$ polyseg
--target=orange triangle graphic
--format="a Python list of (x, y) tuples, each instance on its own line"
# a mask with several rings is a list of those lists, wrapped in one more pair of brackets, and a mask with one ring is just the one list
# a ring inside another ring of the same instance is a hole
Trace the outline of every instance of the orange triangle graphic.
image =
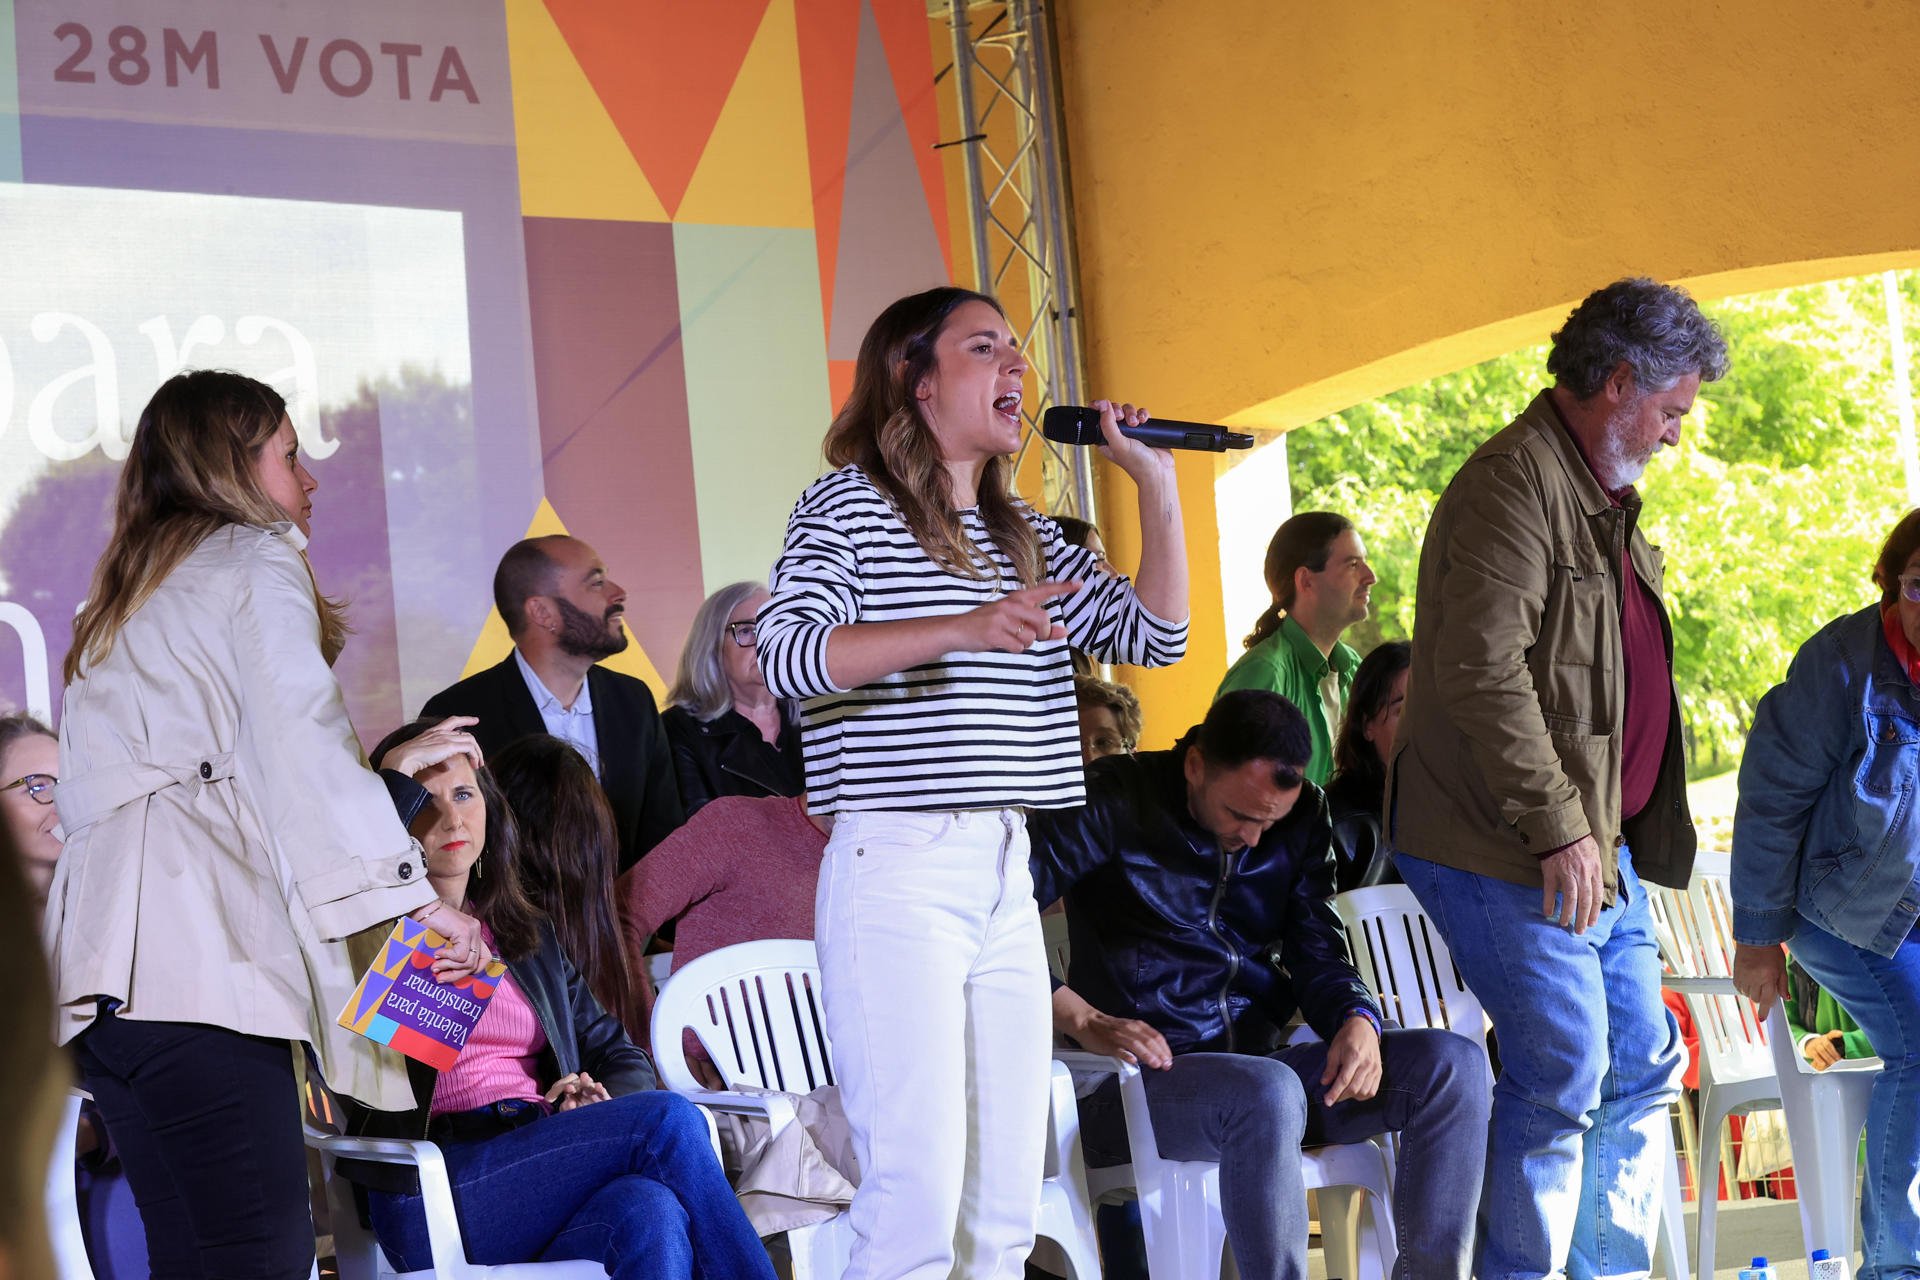
[(761, 227), (812, 227), (813, 216), (795, 28), (794, 0), (772, 0), (675, 216), (677, 221), (707, 225), (743, 225)]
[(804, 95), (808, 157), (812, 186), (817, 249), (820, 262), (823, 317), (831, 316), (845, 178), (862, 0), (804, 0), (798, 11), (797, 38)]
[(506, 11), (523, 216), (666, 222), (667, 214), (542, 0), (508, 0)]
[(657, 196), (669, 214), (677, 212), (770, 0), (547, 0), (547, 7)]

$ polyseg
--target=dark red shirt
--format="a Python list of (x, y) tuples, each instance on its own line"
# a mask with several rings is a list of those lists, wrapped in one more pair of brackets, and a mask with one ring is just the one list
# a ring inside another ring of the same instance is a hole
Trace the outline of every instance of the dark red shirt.
[(1884, 636), (1892, 652), (1900, 662), (1911, 683), (1920, 688), (1920, 654), (1907, 638), (1903, 629), (1896, 604), (1885, 604), (1881, 610)]
[[(1657, 784), (1668, 739), (1673, 705), (1672, 676), (1659, 602), (1651, 589), (1633, 569), (1630, 553), (1622, 550), (1621, 634), (1625, 687), (1625, 708), (1620, 733), (1622, 755), (1621, 814), (1623, 822), (1643, 810)], [(1550, 396), (1548, 400), (1580, 456), (1592, 468), (1584, 447)], [(1612, 506), (1620, 509), (1630, 488), (1607, 493)]]

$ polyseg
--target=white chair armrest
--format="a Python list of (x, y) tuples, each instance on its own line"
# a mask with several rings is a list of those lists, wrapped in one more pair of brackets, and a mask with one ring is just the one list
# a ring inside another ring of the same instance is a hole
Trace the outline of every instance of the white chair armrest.
[(1138, 1067), (1115, 1057), (1074, 1050), (1056, 1049), (1052, 1055), (1054, 1060), (1073, 1070), (1099, 1074), (1115, 1074), (1123, 1077), (1130, 1072), (1137, 1073)]
[(710, 1142), (716, 1159), (724, 1166), (724, 1158), (722, 1152), (717, 1124), (714, 1111), (710, 1108), (696, 1104), (707, 1125), (709, 1132)]
[(322, 1135), (309, 1132), (308, 1144), (334, 1157), (413, 1167), (417, 1170), (432, 1255), (436, 1259), (458, 1258), (467, 1261), (443, 1153), (430, 1141)]
[(777, 1134), (796, 1119), (796, 1110), (790, 1098), (777, 1095), (750, 1094), (729, 1090), (722, 1091), (695, 1089), (680, 1091), (681, 1095), (701, 1107), (717, 1113), (761, 1117), (767, 1120), (773, 1132)]

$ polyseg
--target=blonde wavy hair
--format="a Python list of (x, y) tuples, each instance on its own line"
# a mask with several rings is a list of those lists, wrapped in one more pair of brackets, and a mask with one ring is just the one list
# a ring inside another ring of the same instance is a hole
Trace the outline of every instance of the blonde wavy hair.
[[(921, 414), (915, 391), (937, 363), (936, 340), (955, 310), (968, 302), (984, 302), (1005, 316), (995, 298), (948, 285), (905, 297), (888, 306), (867, 330), (858, 353), (851, 392), (830, 427), (823, 447), (831, 466), (857, 465), (890, 501), (929, 558), (948, 572), (978, 580), (993, 572), (951, 506), (948, 476), (936, 438)], [(1038, 535), (1026, 517), (1027, 504), (1010, 491), (1011, 461), (997, 456), (987, 462), (978, 487), (979, 513), (995, 545), (1009, 558), (1023, 587), (1041, 581), (1044, 555)]]
[[(75, 620), (72, 643), (62, 669), (69, 684), (87, 667), (105, 660), (119, 632), (173, 570), (208, 536), (227, 524), (264, 527), (290, 518), (259, 487), (255, 462), (287, 414), (284, 397), (265, 384), (229, 371), (201, 370), (178, 374), (161, 385), (142, 412), (115, 493), (114, 527), (107, 547), (94, 569), (87, 600)], [(321, 594), (316, 583), (314, 593), (321, 627), (316, 637), (329, 664), (338, 656), (348, 632), (343, 604)]]

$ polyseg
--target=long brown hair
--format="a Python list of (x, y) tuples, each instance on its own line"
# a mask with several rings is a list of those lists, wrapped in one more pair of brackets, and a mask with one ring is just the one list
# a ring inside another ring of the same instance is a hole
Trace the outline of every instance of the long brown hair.
[[(228, 523), (262, 527), (290, 518), (259, 488), (254, 461), (286, 417), (285, 399), (264, 383), (227, 371), (201, 370), (174, 375), (159, 387), (141, 414), (116, 488), (114, 526), (107, 548), (95, 566), (87, 600), (74, 621), (73, 642), (63, 665), (64, 680), (72, 683), (83, 667), (106, 659), (119, 632), (155, 589), (206, 537)], [(319, 642), (329, 664), (338, 656), (348, 630), (343, 605), (322, 595), (315, 584), (315, 601), (320, 620)]]
[[(836, 467), (857, 465), (887, 497), (928, 557), (950, 574), (983, 579), (991, 572), (952, 506), (946, 471), (937, 441), (921, 413), (915, 390), (937, 365), (936, 340), (955, 310), (970, 302), (985, 302), (1005, 317), (999, 303), (988, 295), (945, 285), (895, 301), (874, 320), (861, 341), (850, 394), (829, 428), (824, 445), (827, 462)], [(1043, 575), (1043, 553), (1038, 536), (1026, 518), (1027, 505), (1010, 491), (1011, 462), (1002, 456), (989, 459), (978, 484), (978, 509), (993, 543), (1009, 558), (1022, 585), (1036, 584)]]
[(533, 904), (550, 918), (561, 946), (603, 1007), (643, 1040), (635, 982), (629, 973), (612, 891), (618, 868), (619, 843), (613, 814), (592, 768), (572, 746), (557, 737), (540, 733), (516, 740), (490, 762), (522, 831), (521, 879)]
[[(492, 772), (483, 765), (473, 770), (486, 811), (484, 846), (468, 882), (466, 910), (492, 932), (498, 952), (509, 960), (524, 960), (539, 948), (539, 911), (526, 892), (521, 834), (515, 815)], [(384, 737), (368, 757), (375, 769), (397, 748), (440, 723), (439, 717), (425, 717), (409, 722)]]
[(1305, 512), (1293, 516), (1281, 525), (1269, 543), (1263, 567), (1265, 580), (1274, 601), (1257, 619), (1253, 630), (1242, 643), (1247, 650), (1255, 647), (1278, 630), (1283, 613), (1291, 610), (1295, 599), (1297, 569), (1304, 567), (1314, 572), (1325, 571), (1333, 543), (1340, 535), (1355, 527), (1347, 517), (1327, 512)]

